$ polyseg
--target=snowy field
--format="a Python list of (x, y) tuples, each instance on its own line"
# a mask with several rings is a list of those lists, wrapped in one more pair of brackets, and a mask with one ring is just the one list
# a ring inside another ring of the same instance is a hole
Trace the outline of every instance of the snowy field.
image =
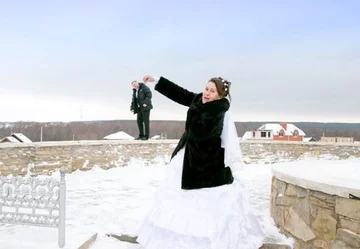
[[(103, 170), (98, 168), (85, 172), (78, 171), (66, 176), (67, 186), (67, 199), (66, 244), (64, 248), (75, 249), (97, 232), (99, 237), (92, 248), (97, 249), (103, 248), (112, 249), (139, 249), (138, 245), (124, 243), (105, 236), (106, 233), (127, 234), (136, 234), (137, 229), (150, 206), (156, 188), (164, 175), (166, 164), (161, 159), (159, 163), (147, 165), (140, 161), (133, 161), (126, 167)], [(260, 220), (267, 236), (266, 241), (287, 244), (291, 244), (291, 240), (278, 233), (277, 229), (274, 225), (269, 213), (269, 204), (271, 180), (271, 164), (251, 164), (245, 166), (242, 178), (249, 188), (252, 203), (255, 213)], [(57, 248), (57, 229), (15, 225), (0, 225), (0, 249), (53, 249)], [(57, 178), (60, 173), (56, 173)]]

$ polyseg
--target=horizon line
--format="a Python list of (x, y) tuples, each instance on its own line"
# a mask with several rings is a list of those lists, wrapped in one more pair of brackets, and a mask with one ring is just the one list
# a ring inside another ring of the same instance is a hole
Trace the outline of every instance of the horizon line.
[[(313, 123), (334, 124), (360, 124), (360, 121), (356, 122), (330, 121), (288, 121), (264, 120), (260, 121), (250, 120), (234, 120), (234, 122), (241, 123)], [(66, 123), (85, 122), (102, 122), (106, 121), (110, 122), (115, 121), (132, 121), (136, 122), (136, 120), (132, 119), (99, 119), (95, 120), (83, 120), (61, 121), (38, 121), (30, 120), (8, 121), (0, 121), (0, 123)], [(187, 121), (184, 119), (151, 119), (150, 122), (153, 121), (168, 121), (183, 122)]]

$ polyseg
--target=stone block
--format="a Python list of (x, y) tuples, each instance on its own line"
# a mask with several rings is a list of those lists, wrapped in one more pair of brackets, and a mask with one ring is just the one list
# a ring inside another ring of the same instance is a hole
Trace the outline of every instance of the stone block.
[(336, 197), (332, 195), (329, 195), (329, 194), (317, 191), (313, 191), (313, 196), (320, 200), (330, 203), (335, 204)]
[(274, 220), (277, 226), (284, 227), (285, 222), (285, 218), (287, 214), (288, 210), (287, 208), (279, 206), (276, 206), (275, 209), (275, 213), (273, 217)]
[(314, 231), (318, 238), (319, 238), (330, 241), (336, 238), (336, 234), (337, 220), (333, 217), (333, 213), (331, 210), (323, 209), (319, 208), (316, 216), (314, 221), (311, 225), (313, 231)]
[(360, 234), (357, 234), (351, 231), (344, 229), (339, 229), (337, 230), (336, 239), (337, 239), (346, 243), (351, 246), (355, 248), (360, 248)]
[(290, 207), (288, 214), (285, 218), (285, 223), (284, 228), (297, 238), (300, 239), (305, 242), (309, 241), (316, 238), (316, 237), (310, 226), (306, 224), (306, 223), (298, 213), (291, 208)]
[(335, 240), (331, 242), (330, 249), (357, 249), (359, 248), (355, 248), (350, 246), (346, 243), (340, 240)]
[(310, 196), (309, 201), (310, 199), (310, 205), (315, 205), (315, 206), (327, 209), (334, 210), (335, 204), (327, 202), (323, 199), (319, 199), (314, 196)]
[(286, 190), (285, 191), (285, 195), (290, 196), (296, 196), (297, 192), (297, 187), (295, 185), (291, 184), (287, 184)]
[(294, 211), (296, 211), (302, 218), (306, 223), (306, 224), (310, 225), (311, 223), (311, 218), (310, 209), (309, 198), (299, 198), (299, 202), (293, 206)]
[(330, 241), (323, 240), (317, 239), (311, 242), (312, 246), (312, 247), (309, 248), (318, 249), (330, 248), (330, 243), (331, 245)]
[(301, 201), (298, 198), (294, 197), (292, 197), (284, 195), (285, 196), (277, 196), (276, 199), (276, 205), (287, 206), (289, 207), (294, 205), (298, 203), (299, 202)]
[(309, 190), (305, 189), (301, 187), (297, 187), (296, 194), (296, 196), (300, 198), (307, 197), (309, 196)]
[(335, 210), (336, 213), (349, 218), (360, 221), (360, 200), (356, 200), (338, 197), (337, 196)]
[(350, 230), (358, 234), (360, 234), (360, 221), (357, 221), (346, 218), (341, 217), (340, 220), (340, 224), (339, 228), (341, 228), (345, 229)]

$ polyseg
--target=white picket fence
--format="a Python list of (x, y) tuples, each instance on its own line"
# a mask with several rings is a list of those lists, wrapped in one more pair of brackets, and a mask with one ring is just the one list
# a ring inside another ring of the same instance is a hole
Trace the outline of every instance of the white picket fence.
[(41, 177), (0, 176), (0, 223), (6, 224), (27, 225), (58, 228), (58, 244), (61, 248), (65, 246), (65, 228), (66, 194), (65, 173), (66, 171), (63, 167), (60, 171), (60, 181), (54, 178), (48, 177), (43, 178)]

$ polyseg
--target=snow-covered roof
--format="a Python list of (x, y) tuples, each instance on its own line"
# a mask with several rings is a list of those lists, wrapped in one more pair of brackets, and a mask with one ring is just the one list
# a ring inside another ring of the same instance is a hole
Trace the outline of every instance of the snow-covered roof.
[(0, 142), (3, 143), (4, 142), (19, 143), (21, 142), (14, 137), (10, 136), (7, 137), (3, 138)]
[(132, 140), (135, 138), (130, 135), (122, 131), (120, 131), (118, 132), (113, 134), (107, 135), (109, 136), (104, 137), (104, 139), (113, 140)]
[(265, 124), (258, 128), (258, 130), (274, 131), (273, 132), (273, 134), (278, 135), (281, 130), (284, 130), (286, 136), (287, 135), (293, 135), (293, 132), (296, 130), (298, 130), (299, 134), (299, 136), (305, 136), (305, 135), (304, 131), (303, 131), (294, 125), (292, 124), (287, 123), (286, 125), (287, 129), (286, 130), (280, 125), (282, 124)]
[(253, 138), (252, 133), (252, 131), (246, 131), (242, 137), (241, 140), (248, 140)]
[(11, 135), (20, 141), (20, 142), (27, 143), (32, 143), (32, 141), (27, 137), (23, 134), (21, 133), (14, 133)]
[(8, 141), (6, 142), (19, 143), (32, 143), (32, 141), (24, 135), (21, 133), (14, 133), (9, 136), (2, 139), (1, 142), (5, 142)]
[(303, 142), (309, 142), (314, 138), (312, 137), (304, 137), (303, 140)]

